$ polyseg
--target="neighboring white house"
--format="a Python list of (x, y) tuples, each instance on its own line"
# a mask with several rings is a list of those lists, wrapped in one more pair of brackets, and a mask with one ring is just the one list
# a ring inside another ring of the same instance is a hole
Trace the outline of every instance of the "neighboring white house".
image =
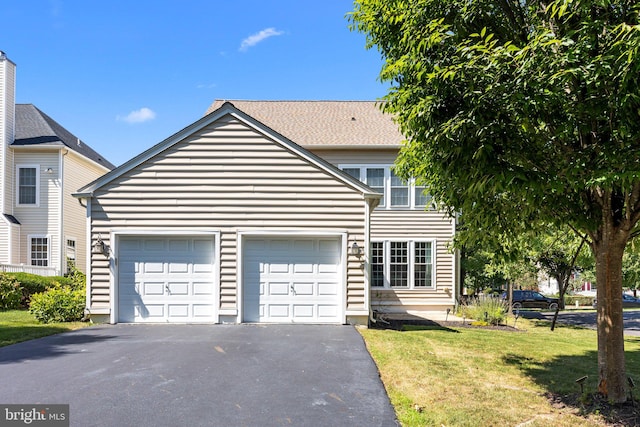
[(0, 271), (23, 271), (46, 275), (57, 275), (65, 273), (69, 261), (84, 272), (86, 263), (86, 209), (70, 195), (73, 191), (109, 171), (115, 167), (91, 148), (33, 105), (29, 104), (15, 104), (15, 64), (0, 51), (0, 266)]
[(372, 309), (398, 313), (422, 313), (453, 308), (459, 291), (456, 256), (447, 250), (455, 230), (455, 222), (429, 207), (429, 197), (418, 188), (400, 181), (390, 170), (402, 139), (391, 119), (380, 112), (375, 102), (282, 102), (216, 101), (203, 118), (74, 193), (86, 206), (90, 233), (87, 306), (93, 320), (112, 322), (195, 323), (250, 322), (303, 323), (366, 323)]

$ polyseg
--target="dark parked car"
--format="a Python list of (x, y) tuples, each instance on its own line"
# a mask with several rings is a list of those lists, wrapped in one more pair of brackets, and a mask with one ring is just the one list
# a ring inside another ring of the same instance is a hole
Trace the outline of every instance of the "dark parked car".
[[(514, 290), (513, 292), (512, 309), (529, 308), (538, 308), (555, 310), (558, 306), (558, 298), (549, 298), (536, 291), (524, 290)], [(506, 293), (502, 293), (502, 298), (506, 301), (508, 297)]]
[[(633, 307), (637, 308), (640, 307), (640, 299), (636, 298), (631, 295), (622, 293), (622, 304), (623, 308), (628, 308)], [(594, 299), (593, 306), (594, 308), (597, 307), (597, 301), (598, 300)]]

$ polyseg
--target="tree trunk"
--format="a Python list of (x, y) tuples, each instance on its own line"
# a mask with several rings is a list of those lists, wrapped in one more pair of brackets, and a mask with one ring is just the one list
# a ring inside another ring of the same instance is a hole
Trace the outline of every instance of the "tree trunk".
[(598, 233), (592, 244), (596, 262), (597, 298), (598, 362), (599, 380), (598, 390), (612, 402), (619, 403), (626, 401), (627, 378), (625, 364), (623, 327), (622, 304), (622, 258), (628, 237), (617, 227), (610, 227), (604, 226)]

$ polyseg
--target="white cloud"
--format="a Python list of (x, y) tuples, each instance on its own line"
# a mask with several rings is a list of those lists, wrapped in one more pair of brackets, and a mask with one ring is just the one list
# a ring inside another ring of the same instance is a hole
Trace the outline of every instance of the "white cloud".
[(116, 119), (120, 121), (124, 121), (131, 124), (144, 122), (152, 120), (156, 118), (156, 113), (147, 107), (140, 108), (142, 109), (132, 111), (126, 116), (117, 116)]
[(265, 29), (242, 40), (241, 45), (239, 49), (241, 51), (246, 51), (250, 47), (254, 46), (257, 44), (270, 37), (277, 36), (284, 34), (284, 31), (279, 31), (272, 27)]
[(199, 89), (209, 89), (216, 88), (217, 86), (217, 84), (213, 83), (208, 84), (204, 84), (200, 83), (202, 84), (197, 84), (196, 88)]

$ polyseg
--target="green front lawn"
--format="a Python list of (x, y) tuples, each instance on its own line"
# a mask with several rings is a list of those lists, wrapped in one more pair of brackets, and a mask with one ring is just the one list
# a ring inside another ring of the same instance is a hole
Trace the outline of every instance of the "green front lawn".
[(51, 323), (47, 324), (43, 324), (36, 321), (34, 317), (26, 310), (10, 310), (6, 311), (0, 311), (0, 347), (50, 335), (73, 330), (89, 326), (91, 323), (85, 322)]
[[(534, 322), (519, 318), (517, 331), (462, 327), (429, 327), (407, 326), (404, 331), (367, 329), (360, 331), (375, 361), (399, 419), (403, 426), (585, 426), (604, 426), (611, 412), (594, 404), (589, 394), (597, 388), (597, 340), (595, 331), (559, 325), (554, 332), (550, 332), (548, 322)], [(628, 337), (625, 342), (627, 373), (640, 385), (640, 338)], [(579, 386), (575, 381), (582, 376), (588, 376), (584, 384), (585, 394), (581, 395)]]

